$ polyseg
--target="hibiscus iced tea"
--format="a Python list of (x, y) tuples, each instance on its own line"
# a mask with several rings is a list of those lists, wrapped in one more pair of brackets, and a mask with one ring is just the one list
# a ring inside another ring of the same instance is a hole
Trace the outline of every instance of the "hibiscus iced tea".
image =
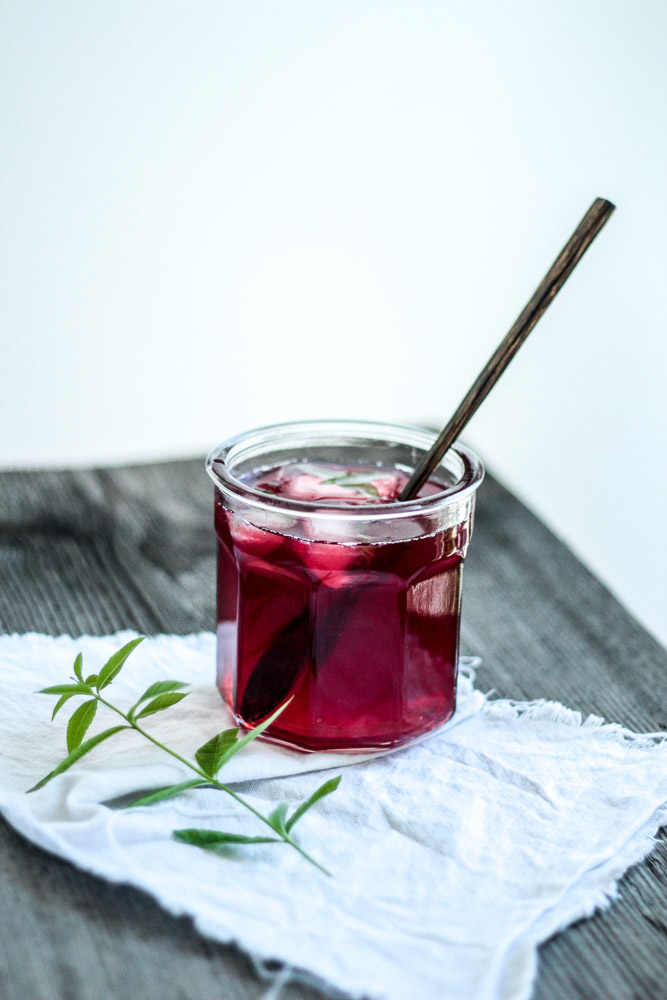
[(416, 429), (366, 423), (316, 422), (266, 428), (234, 439), (213, 452), (207, 465), (216, 485), (215, 524), (218, 542), (218, 685), (239, 723), (252, 728), (287, 703), (279, 718), (266, 730), (265, 736), (304, 750), (368, 751), (410, 743), (445, 722), (455, 709), (463, 563), (471, 533), (475, 490), (484, 474), (477, 458), (466, 449), (451, 450), (416, 499), (403, 504), (397, 499), (416, 463), (430, 445), (433, 436)]

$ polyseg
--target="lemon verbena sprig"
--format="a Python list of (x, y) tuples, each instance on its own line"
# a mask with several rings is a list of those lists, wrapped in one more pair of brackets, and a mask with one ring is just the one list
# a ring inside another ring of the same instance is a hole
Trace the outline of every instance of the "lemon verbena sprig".
[[(147, 806), (173, 797), (193, 788), (215, 788), (229, 795), (271, 830), (271, 836), (251, 836), (205, 829), (182, 829), (173, 831), (173, 836), (180, 841), (207, 849), (224, 846), (261, 843), (287, 843), (326, 875), (331, 874), (304, 850), (293, 836), (294, 826), (314, 804), (338, 788), (340, 776), (328, 780), (288, 816), (289, 804), (282, 802), (266, 816), (227, 785), (220, 782), (217, 775), (227, 762), (266, 729), (288, 705), (288, 701), (254, 729), (242, 735), (238, 727), (224, 730), (209, 740), (194, 753), (195, 762), (189, 761), (147, 732), (140, 723), (145, 718), (173, 707), (188, 695), (185, 683), (173, 680), (158, 681), (148, 687), (137, 701), (125, 713), (102, 694), (118, 675), (132, 651), (142, 642), (143, 636), (129, 642), (111, 656), (98, 673), (84, 676), (82, 653), (75, 658), (72, 681), (43, 689), (37, 693), (59, 696), (52, 714), (52, 720), (70, 699), (78, 696), (86, 699), (73, 712), (68, 723), (66, 737), (68, 754), (61, 763), (33, 786), (28, 792), (34, 792), (68, 769), (97, 746), (125, 729), (134, 731), (180, 762), (197, 776), (192, 779), (158, 789), (133, 802), (130, 807)], [(100, 706), (120, 717), (122, 722), (85, 739)]]

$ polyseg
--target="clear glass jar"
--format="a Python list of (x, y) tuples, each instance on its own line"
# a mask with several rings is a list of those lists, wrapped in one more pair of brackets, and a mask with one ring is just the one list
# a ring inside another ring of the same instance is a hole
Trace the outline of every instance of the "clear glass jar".
[(379, 423), (346, 421), (312, 421), (270, 426), (236, 436), (210, 452), (206, 467), (215, 484), (215, 524), (218, 541), (218, 686), (237, 722), (252, 729), (289, 700), (288, 706), (264, 733), (267, 738), (303, 750), (366, 752), (410, 743), (445, 722), (454, 712), (460, 624), (462, 567), (472, 531), (475, 492), (484, 477), (481, 462), (470, 450), (459, 446), (447, 452), (429, 483), (430, 494), (411, 501), (361, 504), (297, 500), (270, 494), (251, 485), (258, 472), (296, 461), (410, 474), (435, 437), (421, 429)]

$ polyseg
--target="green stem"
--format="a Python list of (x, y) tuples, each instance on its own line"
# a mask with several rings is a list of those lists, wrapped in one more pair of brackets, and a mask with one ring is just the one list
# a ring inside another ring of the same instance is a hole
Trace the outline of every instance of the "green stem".
[(331, 876), (330, 872), (305, 851), (291, 836), (276, 829), (269, 819), (248, 802), (226, 785), (221, 783), (185, 758), (153, 737), (139, 726), (135, 720), (102, 697), (99, 693), (94, 693), (97, 700), (124, 719), (130, 726), (156, 746), (179, 761), (192, 771), (204, 779), (206, 783), (211, 785), (225, 792), (253, 814), (299, 853), (308, 861), (325, 874)]

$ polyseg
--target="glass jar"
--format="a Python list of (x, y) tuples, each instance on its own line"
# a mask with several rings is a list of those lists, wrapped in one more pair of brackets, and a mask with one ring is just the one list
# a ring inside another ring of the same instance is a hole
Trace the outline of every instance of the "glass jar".
[(463, 564), (472, 531), (475, 492), (484, 477), (481, 462), (469, 449), (459, 446), (445, 454), (429, 483), (430, 494), (410, 501), (363, 504), (297, 500), (265, 492), (252, 485), (258, 472), (291, 463), (311, 463), (347, 468), (363, 467), (409, 475), (434, 440), (434, 434), (420, 429), (372, 422), (314, 421), (270, 426), (239, 435), (212, 450), (206, 466), (215, 484), (215, 524), (218, 542), (217, 675), (220, 691), (239, 724), (253, 728), (286, 703), (279, 717), (264, 732), (265, 737), (300, 750), (366, 752), (404, 745), (447, 722), (455, 708)]

